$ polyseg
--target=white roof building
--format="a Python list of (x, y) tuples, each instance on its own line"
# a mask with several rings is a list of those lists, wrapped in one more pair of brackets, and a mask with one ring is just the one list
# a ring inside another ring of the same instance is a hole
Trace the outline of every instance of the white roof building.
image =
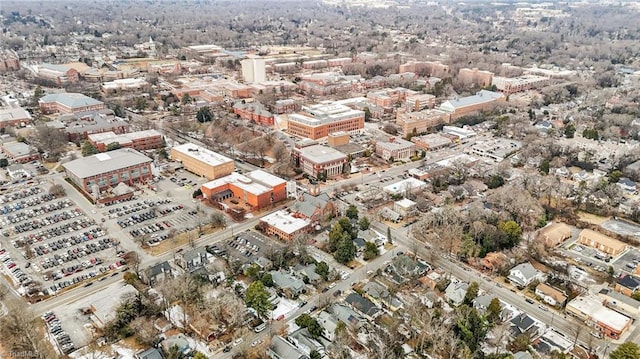
[(400, 195), (406, 193), (407, 191), (411, 191), (415, 190), (420, 189), (426, 186), (426, 183), (412, 177), (403, 180), (389, 185), (384, 187), (383, 190), (388, 193), (392, 195)]

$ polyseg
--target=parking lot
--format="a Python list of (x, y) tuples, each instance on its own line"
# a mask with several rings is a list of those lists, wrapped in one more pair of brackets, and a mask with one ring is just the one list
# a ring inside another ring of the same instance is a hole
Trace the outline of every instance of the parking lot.
[(30, 295), (41, 293), (47, 295), (54, 294), (64, 288), (91, 278), (109, 270), (109, 263), (114, 268), (121, 265), (114, 251), (106, 251), (119, 243), (108, 237), (106, 231), (98, 225), (94, 219), (89, 217), (68, 198), (57, 198), (47, 193), (49, 184), (30, 181), (5, 189), (0, 197), (0, 221), (3, 237), (11, 237), (10, 246), (4, 245), (2, 256), (5, 270), (20, 290)]
[(640, 250), (635, 248), (631, 248), (616, 257), (612, 258), (590, 247), (576, 243), (575, 245), (571, 245), (569, 250), (567, 250), (567, 254), (579, 263), (585, 264), (586, 266), (591, 267), (596, 271), (607, 272), (609, 267), (612, 266), (616, 275), (622, 272), (633, 272), (640, 262)]
[[(259, 233), (252, 231), (246, 231), (240, 233), (233, 238), (226, 241), (224, 245), (225, 252), (231, 257), (241, 261), (243, 263), (250, 263), (261, 257), (267, 257), (268, 252), (278, 251), (280, 246), (269, 238)], [(210, 251), (222, 250), (219, 245), (217, 246), (210, 246)]]

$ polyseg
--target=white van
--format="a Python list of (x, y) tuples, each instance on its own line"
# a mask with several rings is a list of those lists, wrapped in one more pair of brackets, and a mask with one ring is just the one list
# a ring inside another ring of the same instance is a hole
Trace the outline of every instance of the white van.
[(265, 330), (266, 329), (266, 325), (267, 324), (263, 323), (259, 325), (254, 328), (254, 331), (257, 333), (259, 333)]

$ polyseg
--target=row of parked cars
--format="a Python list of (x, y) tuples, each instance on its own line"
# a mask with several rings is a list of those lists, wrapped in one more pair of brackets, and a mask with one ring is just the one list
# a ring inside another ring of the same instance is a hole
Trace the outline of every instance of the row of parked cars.
[(137, 202), (130, 205), (125, 205), (121, 207), (112, 208), (108, 210), (109, 216), (111, 218), (116, 218), (124, 216), (130, 214), (148, 209), (153, 206), (170, 203), (170, 200), (166, 199), (162, 200), (155, 201), (151, 200), (146, 200), (142, 202)]
[(75, 346), (72, 341), (69, 335), (63, 330), (61, 326), (61, 322), (55, 314), (51, 312), (46, 312), (42, 317), (46, 324), (49, 332), (52, 337), (55, 341), (63, 354), (67, 355), (75, 350)]
[(6, 270), (7, 274), (13, 278), (15, 282), (23, 286), (27, 286), (33, 282), (31, 278), (22, 271), (22, 270), (6, 251), (5, 249), (0, 249), (0, 258)]
[[(75, 218), (82, 215), (82, 213), (78, 208), (73, 210), (67, 211), (60, 213), (42, 218), (36, 219), (31, 219), (27, 222), (23, 223), (19, 223), (14, 226), (13, 229), (15, 233), (22, 233), (31, 231), (36, 230), (40, 228), (46, 227), (69, 219)], [(51, 206), (57, 210), (67, 207), (71, 205), (70, 203), (66, 203), (60, 202), (58, 206)], [(28, 220), (28, 218), (24, 220)]]
[(5, 218), (0, 221), (3, 225), (16, 224), (33, 219), (34, 221), (43, 222), (48, 221), (52, 223), (68, 219), (73, 217), (73, 214), (68, 212), (50, 215), (43, 218), (39, 218), (49, 213), (71, 206), (73, 204), (67, 198), (53, 203), (46, 204), (36, 208), (32, 208), (13, 214), (6, 215)]
[(153, 211), (143, 213), (139, 214), (135, 214), (126, 219), (117, 221), (118, 225), (122, 228), (125, 228), (135, 224), (139, 223), (156, 218), (157, 216), (155, 212)]
[(66, 207), (72, 203), (67, 199), (61, 200), (55, 203), (44, 204), (38, 207), (33, 207), (44, 202), (52, 201), (55, 197), (48, 194), (44, 194), (39, 197), (30, 198), (25, 201), (4, 207), (13, 209), (17, 207), (24, 210), (20, 212), (11, 211), (7, 210), (5, 219), (2, 220), (2, 224), (7, 225), (10, 223), (14, 224), (28, 219), (43, 215), (46, 213), (54, 211), (61, 208)]
[[(32, 248), (37, 255), (40, 256), (44, 255), (61, 250), (65, 248), (70, 248), (74, 245), (76, 245), (102, 237), (106, 235), (105, 231), (99, 228), (93, 228), (85, 232), (73, 235), (67, 238), (60, 238), (54, 241), (37, 246), (33, 246)], [(34, 244), (27, 241), (30, 245)]]
[(50, 257), (46, 258), (41, 262), (43, 269), (47, 269), (70, 262), (75, 260), (79, 260), (86, 256), (105, 250), (115, 245), (115, 242), (108, 238), (104, 238), (94, 242), (88, 243), (84, 246), (80, 246), (69, 249), (64, 253), (57, 253)]
[(42, 192), (41, 188), (37, 186), (34, 186), (27, 189), (19, 190), (21, 191), (16, 191), (9, 193), (0, 196), (0, 204), (4, 204), (28, 197), (33, 196)]

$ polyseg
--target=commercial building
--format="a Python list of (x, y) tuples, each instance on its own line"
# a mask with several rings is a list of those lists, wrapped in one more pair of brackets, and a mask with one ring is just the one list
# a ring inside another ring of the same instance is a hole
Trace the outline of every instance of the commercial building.
[(34, 148), (27, 144), (20, 142), (14, 140), (5, 142), (4, 139), (0, 147), (1, 152), (5, 154), (8, 159), (15, 163), (25, 163), (40, 159), (40, 155), (38, 151)]
[(565, 309), (567, 313), (583, 321), (589, 326), (594, 328), (603, 334), (613, 339), (619, 339), (629, 328), (634, 320), (626, 316), (604, 306), (601, 300), (594, 296), (579, 296), (568, 303)]
[(132, 148), (139, 151), (155, 149), (161, 148), (164, 143), (164, 138), (162, 134), (156, 130), (150, 129), (152, 130), (147, 130), (121, 134), (117, 134), (111, 131), (99, 133), (91, 134), (87, 136), (88, 141), (94, 145), (100, 152), (104, 152), (109, 144), (116, 143), (123, 147)]
[(79, 93), (58, 93), (56, 94), (49, 94), (42, 97), (39, 101), (39, 105), (42, 112), (46, 114), (57, 113), (66, 114), (96, 111), (101, 110), (105, 108), (105, 103)]
[(406, 96), (405, 104), (405, 108), (409, 111), (419, 111), (427, 108), (431, 109), (431, 108), (435, 107), (435, 102), (436, 96), (429, 94), (415, 94)]
[(121, 183), (132, 185), (135, 183), (144, 182), (152, 179), (152, 159), (133, 149), (125, 148), (81, 158), (63, 164), (68, 178), (78, 187), (84, 192), (95, 199), (100, 198), (100, 192), (110, 187), (114, 187)]
[(267, 235), (273, 235), (283, 240), (291, 240), (298, 235), (308, 232), (311, 228), (311, 221), (308, 219), (296, 217), (286, 210), (281, 210), (260, 218), (259, 224)]
[(427, 134), (427, 135), (412, 137), (411, 140), (415, 144), (417, 148), (427, 151), (437, 150), (451, 146), (453, 142), (451, 138), (444, 136), (440, 134)]
[(398, 111), (396, 118), (396, 124), (402, 128), (402, 136), (405, 137), (428, 132), (440, 125), (448, 123), (448, 115), (446, 112), (434, 109), (429, 109), (416, 112), (402, 112)]
[(499, 103), (503, 102), (507, 99), (504, 94), (485, 90), (481, 90), (474, 95), (460, 98), (455, 98), (451, 100), (447, 101), (440, 105), (439, 109), (448, 113), (450, 121), (451, 121), (464, 116), (482, 111), (486, 111), (491, 109)]
[(42, 63), (36, 67), (36, 74), (39, 78), (55, 82), (58, 85), (64, 85), (72, 83), (75, 83), (79, 81), (79, 72), (72, 67), (65, 65), (58, 65), (46, 63)]
[(340, 131), (348, 132), (353, 134), (362, 132), (364, 128), (364, 111), (356, 110), (350, 108), (344, 105), (332, 104), (319, 104), (315, 105), (302, 107), (302, 113), (289, 115), (288, 120), (288, 132), (294, 135), (314, 139), (326, 138), (330, 133)]
[(510, 78), (498, 76), (493, 78), (492, 83), (496, 88), (499, 91), (506, 94), (511, 94), (539, 88), (543, 87), (549, 84), (549, 78), (547, 77), (532, 75), (524, 75), (518, 77)]
[(578, 243), (594, 248), (611, 256), (616, 256), (623, 252), (623, 251), (627, 249), (627, 244), (618, 240), (605, 235), (594, 231), (589, 229), (585, 229), (580, 232), (578, 239)]
[(252, 211), (258, 210), (287, 198), (286, 181), (278, 177), (261, 170), (255, 170), (244, 175), (234, 172), (227, 176), (202, 184), (201, 189), (204, 197), (212, 201), (217, 202), (233, 198), (242, 202), (251, 207)]
[(415, 154), (416, 148), (415, 144), (412, 142), (404, 140), (400, 138), (391, 137), (386, 141), (376, 141), (375, 150), (376, 155), (388, 161), (410, 161), (411, 157)]
[(416, 191), (423, 189), (427, 185), (425, 182), (412, 177), (408, 178), (400, 181), (389, 185), (384, 187), (383, 190), (391, 195), (404, 195), (409, 192)]
[(241, 61), (242, 70), (242, 74), (243, 78), (246, 83), (260, 83), (266, 81), (265, 59), (261, 58), (248, 58)]
[(124, 79), (118, 79), (102, 83), (101, 88), (102, 92), (132, 91), (139, 90), (149, 86), (149, 84), (145, 79), (141, 78), (126, 78)]
[(449, 135), (456, 136), (458, 139), (462, 141), (469, 138), (474, 137), (478, 134), (477, 133), (471, 129), (458, 127), (456, 126), (443, 126), (443, 133)]
[(98, 133), (111, 132), (118, 134), (123, 134), (129, 132), (131, 126), (124, 118), (115, 117), (112, 110), (106, 109), (97, 111), (82, 113), (61, 115), (56, 120), (45, 123), (47, 126), (61, 130), (67, 134), (69, 141), (79, 143), (84, 140), (88, 139), (89, 135)]
[(235, 164), (233, 160), (225, 156), (191, 143), (185, 143), (185, 144), (173, 147), (171, 150), (171, 158), (175, 161), (181, 162), (185, 169), (197, 175), (206, 177), (208, 179), (217, 179), (231, 174), (235, 168)]
[(483, 141), (478, 141), (467, 150), (471, 153), (483, 157), (492, 159), (498, 162), (503, 160), (520, 149), (522, 145), (519, 141), (499, 138)]
[(337, 176), (344, 172), (347, 161), (347, 156), (341, 152), (333, 148), (321, 145), (313, 145), (294, 149), (294, 154), (297, 166), (303, 170), (303, 172), (315, 178), (325, 176), (329, 178)]
[(14, 108), (8, 108), (0, 109), (0, 128), (15, 127), (22, 127), (32, 123), (32, 117), (29, 112), (24, 109), (20, 107)]

